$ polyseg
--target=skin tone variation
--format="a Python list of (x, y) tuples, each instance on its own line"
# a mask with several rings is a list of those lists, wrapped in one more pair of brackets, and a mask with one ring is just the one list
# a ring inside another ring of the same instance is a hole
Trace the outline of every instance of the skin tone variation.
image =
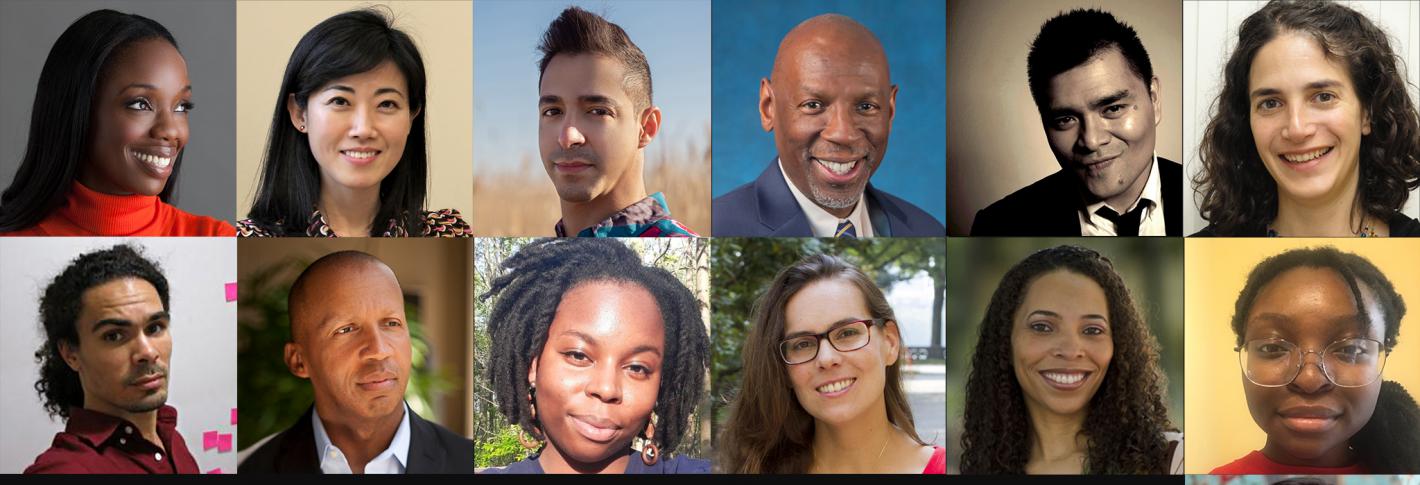
[(647, 197), (643, 179), (644, 149), (660, 131), (662, 111), (656, 106), (638, 107), (632, 94), (627, 92), (625, 66), (616, 59), (598, 54), (557, 54), (546, 66), (539, 89), (539, 148), (544, 167), (558, 192), (564, 224), (570, 233), (575, 233)]
[(1383, 219), (1364, 213), (1356, 202), (1362, 141), (1371, 130), (1369, 119), (1346, 68), (1340, 60), (1328, 58), (1314, 38), (1307, 34), (1287, 31), (1282, 33), (1259, 49), (1253, 60), (1249, 73), (1250, 126), (1259, 157), (1278, 187), (1278, 214), (1271, 227), (1281, 235), (1304, 234), (1330, 237), (1353, 236), (1361, 219), (1379, 235), (1389, 235), (1388, 227)]
[(82, 306), (76, 322), (79, 343), (77, 347), (61, 341), (59, 348), (66, 363), (79, 375), (84, 393), (84, 408), (129, 421), (138, 427), (143, 437), (162, 450), (163, 445), (156, 431), (157, 412), (166, 402), (172, 341), (169, 331), (170, 319), (154, 286), (144, 279), (131, 277), (113, 280), (86, 290), (81, 297)]
[[(900, 344), (895, 322), (887, 321), (869, 327), (870, 339), (866, 346), (852, 351), (837, 351), (826, 338), (820, 339), (818, 353), (812, 361), (785, 366), (797, 401), (814, 420), (813, 462), (809, 470), (814, 473), (921, 473), (933, 450), (918, 444), (889, 421), (884, 393), (887, 367), (897, 362)], [(866, 300), (857, 286), (846, 279), (830, 278), (809, 283), (788, 300), (785, 307), (785, 339), (826, 332), (854, 321), (872, 318)]]
[[(1254, 420), (1268, 436), (1261, 453), (1273, 461), (1289, 465), (1331, 467), (1351, 465), (1357, 459), (1349, 450), (1348, 441), (1372, 418), (1381, 386), (1381, 379), (1362, 387), (1338, 387), (1323, 373), (1319, 356), (1303, 355), (1304, 364), (1292, 383), (1281, 387), (1262, 387), (1241, 376), (1249, 410)], [(1284, 272), (1262, 288), (1248, 313), (1244, 340), (1279, 338), (1289, 341), (1304, 351), (1321, 351), (1337, 340), (1360, 337), (1383, 341), (1384, 323), (1380, 306), (1367, 285), (1358, 282), (1371, 322), (1364, 324), (1347, 283), (1333, 269), (1300, 267)]]
[(1133, 72), (1119, 49), (1108, 47), (1084, 63), (1053, 77), (1049, 84), (1049, 106), (1042, 118), (1048, 143), (1061, 167), (1077, 176), (1086, 190), (1089, 202), (1104, 201), (1117, 212), (1122, 213), (1141, 196), (1147, 181), (1155, 143), (1155, 131), (1162, 118), (1157, 77), (1146, 82)]
[(1031, 474), (1081, 474), (1089, 444), (1081, 433), (1090, 402), (1104, 380), (1114, 349), (1110, 329), (1108, 301), (1102, 288), (1089, 277), (1065, 270), (1056, 270), (1040, 276), (1031, 283), (1013, 321), (1011, 340), (1015, 377), (1022, 390), (1033, 430), (1031, 453), (1025, 468)]
[(666, 360), (664, 323), (658, 306), (651, 293), (638, 285), (611, 281), (591, 281), (576, 286), (566, 292), (558, 306), (541, 354), (530, 365), (528, 379), (536, 388), (536, 416), (548, 441), (539, 459), (542, 469), (549, 473), (624, 473), (629, 459), (628, 451), (632, 440), (646, 429), (659, 395), (662, 363)]
[(307, 133), (313, 155), (320, 167), (321, 191), (318, 206), (331, 228), (340, 236), (357, 236), (369, 234), (380, 204), (380, 184), (401, 160), (417, 111), (410, 108), (406, 78), (393, 62), (387, 61), (371, 70), (331, 81), (311, 94), (304, 110), (297, 104), (294, 95), (286, 102), (292, 123), (300, 131)]
[(794, 186), (827, 212), (844, 219), (852, 213), (870, 178), (883, 162), (894, 115), (897, 86), (891, 83), (886, 55), (876, 37), (861, 24), (841, 15), (822, 15), (805, 21), (788, 33), (779, 46), (771, 76), (760, 83), (759, 112), (763, 130), (773, 132), (781, 166)]
[(111, 59), (101, 75), (91, 114), (91, 138), (86, 158), (79, 170), (78, 180), (88, 188), (110, 195), (158, 195), (164, 190), (178, 156), (189, 140), (188, 113), (193, 108), (192, 91), (184, 58), (172, 44), (163, 39), (148, 39), (129, 44)]
[(285, 347), (285, 361), (293, 374), (311, 381), (315, 396), (315, 407), (331, 440), (345, 455), (352, 471), (362, 473), (366, 464), (389, 446), (405, 412), (403, 397), (408, 384), (411, 367), (410, 337), (401, 288), (393, 272), (383, 264), (369, 259), (328, 263), (307, 276), (305, 291), (291, 304), (293, 341)]

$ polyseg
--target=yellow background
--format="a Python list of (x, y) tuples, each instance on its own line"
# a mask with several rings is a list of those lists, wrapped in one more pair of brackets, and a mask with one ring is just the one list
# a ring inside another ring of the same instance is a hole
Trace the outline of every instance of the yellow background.
[[(426, 122), (429, 163), (429, 190), (426, 201), (427, 209), (457, 208), (471, 224), (472, 178), (472, 7), (470, 2), (424, 1), (391, 1), (378, 4), (390, 6), (395, 18), (395, 26), (413, 38), (424, 61), (427, 80)], [(295, 2), (245, 1), (237, 3), (237, 220), (244, 219), (251, 205), (276, 99), (287, 62), (296, 44), (305, 33), (321, 21), (345, 11), (370, 5), (366, 2), (320, 1)]]
[(1401, 383), (1413, 395), (1420, 393), (1420, 241), (1399, 239), (1373, 239), (1187, 238), (1186, 243), (1185, 419), (1185, 466), (1187, 474), (1204, 474), (1263, 446), (1267, 437), (1254, 422), (1247, 408), (1242, 386), (1243, 379), (1234, 349), (1236, 342), (1230, 323), (1236, 299), (1246, 280), (1247, 273), (1266, 257), (1294, 248), (1328, 245), (1366, 257), (1388, 277), (1407, 304), (1408, 312), (1401, 321), (1399, 342), (1387, 360), (1382, 378)]

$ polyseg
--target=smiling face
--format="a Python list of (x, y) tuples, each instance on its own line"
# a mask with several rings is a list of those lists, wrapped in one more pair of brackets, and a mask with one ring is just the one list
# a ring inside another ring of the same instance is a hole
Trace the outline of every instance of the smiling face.
[[(622, 63), (610, 57), (596, 54), (557, 54), (548, 64), (543, 74), (539, 95), (539, 147), (544, 166), (562, 201), (578, 203), (588, 202), (613, 192), (618, 187), (640, 186), (643, 160), (641, 151), (655, 135), (659, 121), (659, 110), (651, 106), (638, 111), (631, 95), (626, 91), (626, 70)], [(653, 112), (656, 122), (643, 127)]]
[(529, 369), (529, 380), (536, 386), (536, 416), (551, 445), (545, 453), (555, 453), (566, 463), (593, 464), (624, 457), (632, 439), (644, 431), (658, 398), (662, 363), (665, 358), (665, 330), (661, 313), (654, 297), (639, 285), (606, 281), (593, 281), (580, 284), (565, 293), (558, 306), (542, 351)]
[(411, 109), (406, 78), (393, 62), (387, 61), (372, 70), (336, 79), (318, 88), (309, 96), (305, 108), (301, 108), (293, 97), (287, 101), (292, 124), (308, 135), (311, 151), (320, 168), (322, 187), (341, 187), (355, 190), (376, 188), (402, 159), (408, 136), (418, 112)]
[(1107, 48), (1084, 63), (1053, 77), (1048, 86), (1048, 107), (1042, 114), (1047, 141), (1062, 168), (1076, 175), (1093, 200), (1104, 200), (1121, 212), (1142, 192), (1153, 157), (1156, 127), (1161, 120), (1157, 80), (1143, 80), (1130, 69), (1127, 61), (1118, 48)]
[(312, 380), (317, 410), (323, 420), (347, 423), (367, 422), (371, 419), (398, 415), (403, 412), (403, 399), (411, 368), (410, 337), (402, 293), (396, 277), (388, 267), (374, 262), (354, 262), (323, 267), (308, 276), (306, 291), (290, 305), (294, 342), (287, 345), (287, 363), (294, 375)]
[[(1374, 411), (1381, 384), (1380, 378), (1367, 386), (1350, 388), (1335, 386), (1321, 371), (1319, 357), (1307, 355), (1304, 366), (1291, 384), (1280, 387), (1261, 387), (1242, 377), (1247, 404), (1255, 422), (1269, 436), (1262, 452), (1278, 463), (1312, 466), (1342, 466), (1350, 463), (1347, 441), (1368, 422)], [(1305, 350), (1321, 351), (1336, 340), (1359, 337), (1383, 341), (1384, 322), (1381, 308), (1367, 287), (1362, 285), (1362, 295), (1372, 320), (1368, 331), (1363, 329), (1353, 295), (1346, 282), (1332, 269), (1301, 267), (1284, 272), (1262, 288), (1248, 313), (1243, 341), (1268, 338), (1282, 338)]]
[(130, 414), (154, 411), (164, 405), (167, 397), (168, 375), (172, 343), (169, 331), (169, 317), (154, 286), (145, 279), (129, 277), (113, 280), (86, 290), (81, 297), (81, 309), (76, 322), (79, 345), (74, 347), (61, 343), (61, 353), (69, 367), (78, 373), (83, 388), (85, 408), (124, 419)]
[(87, 187), (102, 193), (117, 195), (157, 195), (162, 192), (174, 168), (174, 162), (188, 141), (188, 111), (192, 108), (191, 91), (185, 60), (173, 45), (164, 39), (149, 39), (132, 43), (115, 53), (106, 66), (94, 97), (91, 115), (91, 136), (86, 158), (77, 179)]
[[(814, 359), (801, 364), (785, 365), (799, 404), (820, 424), (836, 426), (848, 424), (871, 413), (886, 414), (884, 393), (887, 367), (897, 362), (899, 342), (894, 323), (869, 326), (870, 339), (866, 346), (852, 351), (837, 351), (826, 339), (820, 339), (818, 353)], [(809, 283), (788, 300), (785, 306), (785, 326), (783, 338), (822, 333), (853, 321), (873, 318), (861, 290), (846, 278), (828, 278)]]
[(1347, 70), (1342, 63), (1327, 57), (1315, 39), (1305, 34), (1285, 31), (1258, 50), (1251, 65), (1248, 86), (1251, 130), (1259, 157), (1279, 188), (1279, 197), (1302, 202), (1310, 200), (1337, 200), (1355, 192), (1359, 176), (1359, 163), (1362, 138), (1371, 132), (1370, 123)]
[(1092, 278), (1065, 270), (1056, 270), (1037, 277), (1028, 287), (1021, 304), (1012, 319), (1011, 344), (1015, 376), (1024, 394), (1027, 407), (1033, 416), (1046, 412), (1064, 416), (1083, 416), (1090, 402), (1105, 378), (1114, 351), (1107, 298), (1102, 288)]

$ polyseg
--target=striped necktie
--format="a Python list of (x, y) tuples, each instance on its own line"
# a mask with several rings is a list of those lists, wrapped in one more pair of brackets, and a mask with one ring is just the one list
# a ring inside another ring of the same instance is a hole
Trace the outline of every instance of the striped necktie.
[(856, 229), (851, 220), (844, 220), (839, 224), (834, 237), (847, 238), (856, 238), (857, 236)]

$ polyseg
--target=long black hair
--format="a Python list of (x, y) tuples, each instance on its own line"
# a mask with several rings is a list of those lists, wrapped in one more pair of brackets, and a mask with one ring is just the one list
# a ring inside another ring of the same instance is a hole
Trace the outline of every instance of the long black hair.
[[(1267, 258), (1252, 270), (1237, 300), (1231, 323), (1238, 345), (1243, 345), (1247, 317), (1257, 297), (1267, 284), (1289, 270), (1301, 267), (1330, 269), (1338, 274), (1347, 284), (1363, 325), (1369, 326), (1373, 320), (1363, 302), (1361, 285), (1371, 290), (1383, 313), (1383, 348), (1389, 353), (1398, 342), (1399, 326), (1406, 312), (1405, 303), (1387, 277), (1370, 261), (1360, 256), (1330, 247), (1318, 247), (1292, 250)], [(1383, 381), (1372, 417), (1350, 440), (1349, 444), (1371, 473), (1420, 473), (1420, 409), (1415, 400), (1400, 384), (1393, 381)]]
[(514, 425), (539, 438), (543, 437), (540, 424), (535, 418), (530, 400), (528, 374), (530, 363), (541, 354), (559, 303), (566, 292), (584, 283), (602, 281), (624, 282), (644, 288), (655, 298), (665, 326), (665, 362), (654, 412), (657, 417), (654, 436), (660, 451), (666, 454), (673, 452), (690, 427), (690, 417), (703, 397), (703, 387), (709, 360), (707, 331), (700, 310), (700, 303), (684, 284), (668, 271), (643, 264), (636, 253), (617, 240), (550, 238), (533, 241), (500, 264), (508, 273), (493, 280), (488, 291), (480, 296), (481, 300), (496, 299), (487, 323), (492, 342), (488, 366), (488, 379), (493, 388), (500, 412)]
[(306, 108), (309, 97), (324, 85), (336, 79), (373, 70), (385, 62), (393, 62), (407, 81), (409, 107), (414, 116), (402, 156), (391, 173), (380, 182), (380, 202), (370, 236), (378, 236), (388, 229), (386, 221), (394, 220), (412, 236), (424, 233), (422, 214), (427, 189), (426, 106), (426, 75), (421, 55), (410, 36), (394, 27), (392, 15), (372, 7), (343, 13), (324, 20), (304, 35), (291, 54), (276, 101), (256, 195), (247, 216), (257, 225), (277, 235), (304, 235), (321, 191), (320, 168), (312, 153), (308, 137), (291, 124), (286, 102), (292, 95), (300, 108)]
[[(160, 24), (146, 17), (104, 9), (92, 12), (78, 19), (63, 32), (50, 50), (38, 80), (25, 154), (12, 182), (0, 195), (0, 233), (25, 229), (37, 224), (63, 203), (66, 193), (75, 181), (89, 150), (91, 112), (98, 86), (110, 63), (125, 47), (142, 40), (163, 39), (177, 48), (177, 44), (170, 32)], [(160, 199), (166, 202), (173, 202), (182, 157), (180, 152)]]

